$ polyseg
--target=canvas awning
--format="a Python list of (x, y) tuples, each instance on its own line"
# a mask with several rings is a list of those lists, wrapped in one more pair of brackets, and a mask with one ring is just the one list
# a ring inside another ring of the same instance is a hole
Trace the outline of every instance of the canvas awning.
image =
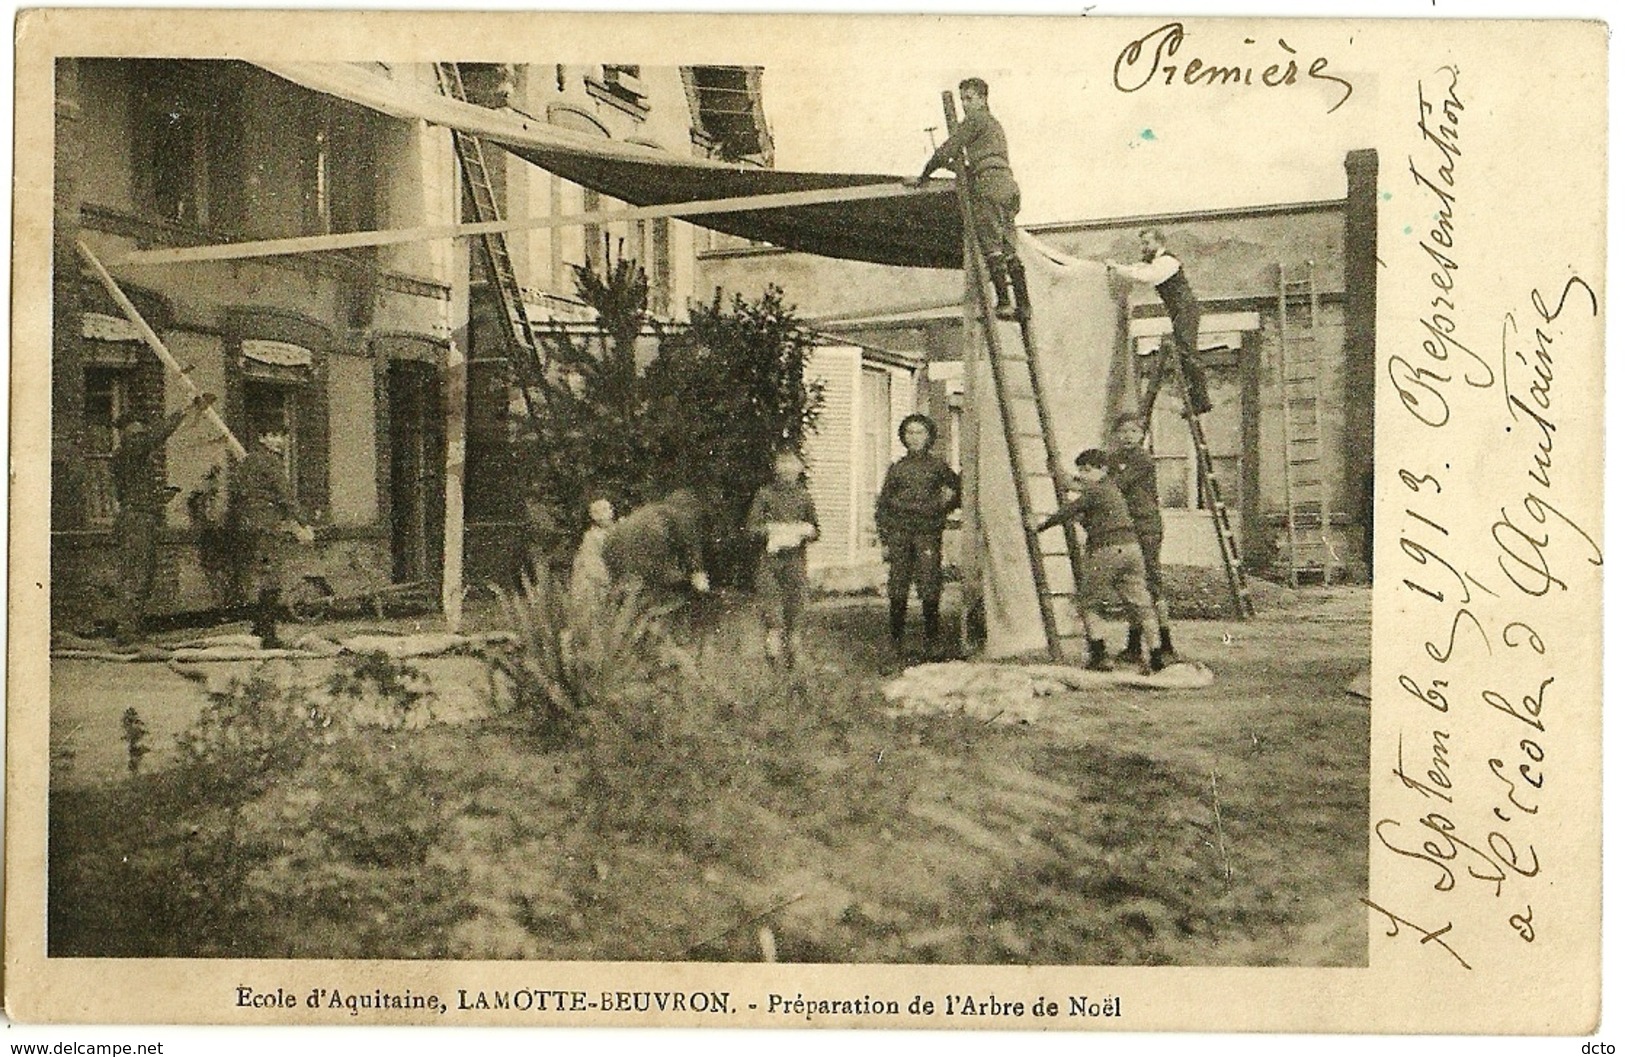
[[(475, 134), (558, 176), (635, 206), (656, 206), (763, 195), (898, 183), (898, 177), (875, 174), (789, 172), (679, 156), (655, 148), (588, 136), (509, 110), (496, 110), (458, 101), (409, 80), (397, 79), (379, 63), (260, 63), (266, 70), (303, 87), (350, 101), (396, 118), (417, 119)], [(962, 266), (962, 227), (951, 181), (938, 181), (940, 192), (686, 216), (687, 221), (730, 234), (818, 255), (891, 265), (956, 269)]]

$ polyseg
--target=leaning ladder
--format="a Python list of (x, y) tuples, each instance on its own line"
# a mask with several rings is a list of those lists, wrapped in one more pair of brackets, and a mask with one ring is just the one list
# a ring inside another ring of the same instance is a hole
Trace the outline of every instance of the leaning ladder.
[[(517, 369), (517, 378), (528, 407), (531, 400), (530, 385), (541, 378), (543, 363), (525, 306), (522, 293), (504, 235), (500, 231), (479, 235), (489, 276), (497, 292), (513, 338), (510, 357)], [(479, 222), (486, 223), (502, 220), (481, 142), (477, 136), (452, 128), (452, 136), (467, 190)], [(441, 93), (463, 103), (468, 100), (458, 63), (434, 63)]]
[[(1183, 366), (1177, 359), (1187, 353), (1175, 344), (1173, 351), (1173, 362), (1163, 364), (1164, 377), (1170, 370), (1175, 378), (1184, 417), (1188, 425), (1196, 458), (1200, 497), (1208, 509), (1225, 570), (1232, 601), (1238, 616), (1244, 618), (1254, 615), (1255, 610), (1238, 546), (1200, 417), (1192, 412), (1192, 402)], [(1148, 405), (1144, 412), (1148, 419), (1151, 409)], [(1145, 424), (1149, 433), (1149, 420)]]
[[(1289, 583), (1297, 587), (1301, 575), (1319, 572), (1324, 585), (1331, 582), (1336, 556), (1330, 537), (1330, 492), (1325, 479), (1322, 427), (1321, 369), (1318, 342), (1318, 294), (1314, 261), (1307, 261), (1295, 276), (1284, 263), (1278, 267), (1278, 331), (1282, 355), (1281, 404), (1284, 439), (1284, 482), (1288, 544), (1285, 569)], [(1306, 301), (1306, 309), (1296, 314), (1305, 326), (1295, 325), (1292, 308)]]
[[(1020, 321), (1023, 354), (1004, 354), (993, 307), (989, 302), (989, 282), (973, 221), (968, 180), (958, 179), (955, 183), (965, 235), (966, 270), (986, 343), (1005, 443), (1008, 451), (1025, 542), (1049, 656), (1056, 663), (1066, 660), (1066, 640), (1082, 640), (1088, 633), (1086, 617), (1078, 596), (1078, 585), (1085, 583), (1084, 554), (1072, 523), (1063, 526), (1071, 585), (1067, 591), (1053, 587), (1047, 561), (1064, 555), (1045, 553), (1040, 534), (1031, 527), (1034, 482), (1048, 480), (1056, 510), (1064, 502), (1063, 467), (1043, 389), (1030, 318)], [(1078, 627), (1064, 632), (1057, 616), (1056, 599), (1072, 599), (1076, 607)], [(950, 134), (958, 124), (958, 117), (952, 92), (943, 92), (943, 106)], [(1010, 377), (1013, 364), (1025, 364), (1027, 388), (1020, 388), (1020, 376)], [(1042, 469), (1033, 467), (1040, 455), (1031, 449), (1035, 442), (1042, 442)], [(1031, 407), (1030, 414), (1021, 414), (1019, 408)], [(968, 171), (961, 163), (959, 173)]]

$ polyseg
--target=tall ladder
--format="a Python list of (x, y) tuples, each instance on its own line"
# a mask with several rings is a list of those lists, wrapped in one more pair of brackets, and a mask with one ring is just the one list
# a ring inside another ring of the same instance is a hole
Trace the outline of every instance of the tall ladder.
[[(1085, 583), (1085, 559), (1074, 524), (1064, 524), (1065, 552), (1045, 553), (1040, 534), (1030, 527), (1032, 513), (1054, 513), (1064, 501), (1063, 468), (1043, 387), (1030, 320), (1021, 320), (1022, 354), (1005, 354), (989, 293), (989, 279), (973, 221), (968, 180), (961, 178), (955, 181), (965, 236), (967, 276), (976, 293), (977, 314), (985, 337), (1004, 437), (1008, 452), (1029, 563), (1050, 659), (1058, 663), (1066, 660), (1068, 639), (1080, 644), (1088, 632), (1086, 617), (1078, 595), (1078, 585)], [(1072, 581), (1065, 591), (1053, 586), (1048, 561), (1064, 556), (1069, 560), (1065, 574)], [(1063, 628), (1056, 611), (1056, 599), (1074, 600), (1077, 626)], [(950, 135), (959, 121), (952, 92), (944, 91), (942, 103)], [(1047, 480), (1053, 505), (1045, 510), (1035, 510), (1034, 485)], [(1021, 385), (1022, 377), (1016, 364), (1025, 364), (1025, 389)], [(1042, 455), (1033, 449), (1041, 441)]]
[(1284, 441), (1284, 481), (1288, 545), (1285, 570), (1289, 582), (1297, 587), (1301, 576), (1319, 572), (1323, 583), (1330, 584), (1337, 558), (1330, 536), (1331, 519), (1330, 494), (1325, 475), (1322, 420), (1321, 363), (1319, 348), (1319, 298), (1314, 261), (1308, 261), (1294, 270), (1284, 263), (1278, 266), (1278, 332), (1282, 356), (1281, 401)]
[[(1189, 387), (1179, 359), (1185, 353), (1174, 345), (1172, 359), (1164, 359), (1163, 378), (1171, 372), (1175, 379), (1185, 419), (1188, 425), (1197, 462), (1199, 496), (1208, 509), (1225, 571), (1232, 602), (1239, 617), (1246, 618), (1254, 615), (1255, 611), (1237, 543), (1200, 416), (1193, 414)], [(1149, 435), (1151, 404), (1144, 406), (1146, 431)]]
[[(511, 338), (510, 359), (516, 369), (516, 378), (527, 405), (531, 410), (531, 385), (540, 378), (544, 366), (525, 306), (523, 296), (503, 232), (491, 232), (479, 236), (490, 280), (496, 290), (509, 325)], [(495, 222), (502, 219), (490, 177), (481, 140), (477, 136), (452, 128), (452, 136), (467, 190), (479, 223)], [(434, 63), (441, 94), (462, 102), (468, 101), (458, 63)]]

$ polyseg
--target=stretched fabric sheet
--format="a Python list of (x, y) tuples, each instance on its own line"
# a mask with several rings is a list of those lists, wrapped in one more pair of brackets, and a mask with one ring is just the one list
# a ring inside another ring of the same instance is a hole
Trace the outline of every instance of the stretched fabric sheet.
[[(1063, 466), (1070, 468), (1078, 451), (1106, 443), (1111, 419), (1131, 394), (1126, 327), (1126, 307), (1102, 263), (1066, 257), (1022, 232), (1019, 245), (1031, 292), (1037, 361)], [(974, 301), (967, 298), (967, 399), (974, 422), (967, 434), (975, 446), (973, 498), (983, 551), (966, 563), (979, 572), (987, 626), (986, 655), (998, 658), (1045, 651), (1046, 644), (983, 330), (974, 312)], [(1053, 589), (1068, 590), (1073, 586), (1061, 528), (1045, 533), (1046, 571)], [(1035, 508), (1043, 514), (1055, 510), (1053, 489), (1041, 479), (1029, 482)], [(999, 322), (998, 338), (1006, 355), (1021, 353), (1020, 327)], [(1063, 600), (1055, 610), (1063, 634), (1078, 630), (1077, 613)], [(1035, 440), (1023, 453), (1029, 455), (1029, 473), (1044, 470), (1041, 443)], [(1030, 403), (1017, 406), (1019, 429), (1037, 431)], [(1010, 377), (1017, 392), (1028, 391), (1024, 365), (1013, 361)]]
[[(265, 70), (308, 89), (331, 95), (396, 118), (421, 120), (477, 135), (556, 175), (633, 206), (653, 206), (782, 193), (898, 183), (899, 177), (880, 174), (786, 172), (676, 155), (655, 148), (582, 135), (511, 110), (497, 110), (466, 103), (391, 76), (368, 64), (292, 62), (259, 63)], [(962, 229), (952, 181), (940, 180), (932, 185), (938, 192), (868, 200), (816, 204), (684, 217), (700, 226), (798, 251), (896, 266), (960, 268)]]

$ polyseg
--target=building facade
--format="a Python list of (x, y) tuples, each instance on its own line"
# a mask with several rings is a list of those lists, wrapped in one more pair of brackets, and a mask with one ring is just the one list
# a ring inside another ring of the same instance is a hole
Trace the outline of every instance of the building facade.
[[(467, 215), (451, 132), (420, 120), (395, 117), (295, 85), (249, 63), (86, 58), (57, 64), (52, 365), (52, 609), (64, 629), (87, 629), (108, 612), (119, 582), (110, 467), (118, 418), (129, 410), (174, 411), (188, 404), (191, 389), (167, 371), (81, 260), (79, 241), (96, 253), (200, 390), (216, 394), (221, 415), (244, 445), (270, 430), (287, 434), (286, 469), (299, 503), (317, 528), (317, 544), (297, 551), (290, 581), (316, 575), (340, 594), (408, 584), (436, 597), (444, 560), (450, 347), (467, 354), (466, 580), (477, 584), (513, 575), (523, 512), (506, 471), (512, 409), (506, 329), (477, 252), (456, 239), (205, 263), (119, 266), (116, 258), (129, 251), (455, 223)], [(470, 101), (514, 107), (557, 126), (692, 153), (771, 162), (756, 72), (739, 67), (465, 66)], [(514, 238), (516, 269), (535, 318), (582, 318), (570, 266), (634, 257), (650, 275), (657, 314), (679, 314), (696, 288), (697, 229), (671, 222), (554, 228)], [(207, 524), (222, 508), (227, 448), (211, 427), (198, 422), (172, 437), (157, 471), (176, 496), (166, 510), (154, 607), (159, 614), (205, 610), (231, 604), (232, 589), (208, 554)], [(492, 148), (492, 177), (506, 215), (571, 214), (614, 204)], [(369, 72), (415, 91), (438, 91), (431, 64), (369, 64)]]

